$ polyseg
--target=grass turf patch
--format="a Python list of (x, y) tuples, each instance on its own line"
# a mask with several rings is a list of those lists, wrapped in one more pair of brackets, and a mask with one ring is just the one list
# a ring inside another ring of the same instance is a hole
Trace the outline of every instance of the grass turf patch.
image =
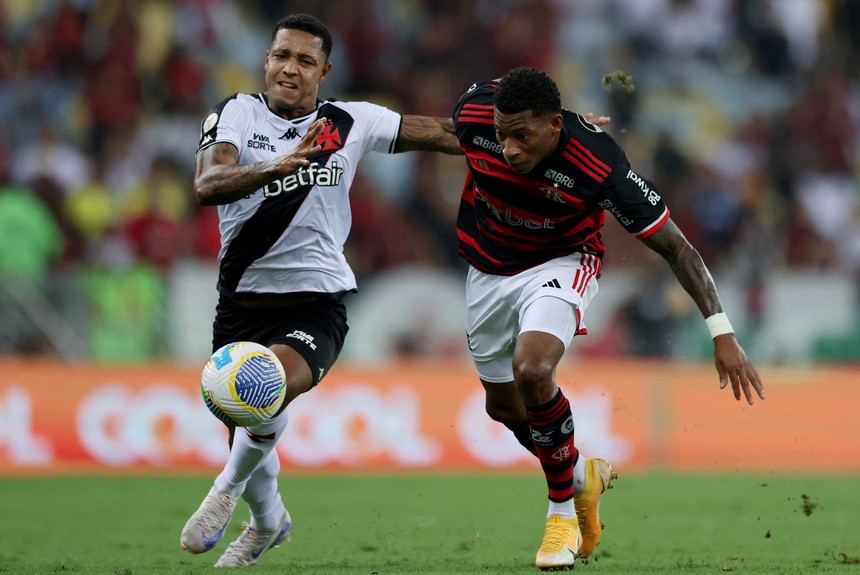
[[(538, 573), (532, 564), (542, 533), (546, 502), (545, 485), (538, 472), (533, 476), (290, 476), (286, 471), (280, 480), (281, 492), (295, 522), (292, 542), (266, 553), (252, 572), (259, 575), (288, 573), (338, 575)], [(607, 494), (600, 511), (606, 526), (601, 544), (589, 561), (577, 563), (577, 573), (647, 574), (736, 573), (751, 574), (860, 573), (859, 477), (783, 476), (709, 476), (623, 475)], [(181, 527), (206, 494), (212, 478), (192, 477), (0, 478), (0, 575), (35, 575), (62, 574), (111, 575), (224, 573), (211, 567), (230, 540), (238, 536), (248, 511), (241, 502), (224, 539), (212, 552), (196, 556), (180, 550), (178, 540)]]

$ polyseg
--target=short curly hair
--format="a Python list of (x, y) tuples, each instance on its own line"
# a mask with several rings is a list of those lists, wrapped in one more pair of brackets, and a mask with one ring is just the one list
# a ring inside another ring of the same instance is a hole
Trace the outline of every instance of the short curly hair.
[(535, 68), (523, 68), (515, 68), (505, 75), (499, 82), (494, 94), (494, 104), (496, 109), (505, 114), (514, 114), (530, 110), (537, 116), (561, 112), (561, 100), (558, 88), (554, 80), (544, 72)]
[(329, 30), (323, 22), (314, 16), (306, 14), (293, 14), (282, 19), (274, 26), (272, 34), (272, 42), (280, 30), (287, 29), (293, 29), (303, 31), (320, 38), (322, 45), (322, 50), (327, 60), (330, 57), (333, 46), (333, 41), (332, 36)]

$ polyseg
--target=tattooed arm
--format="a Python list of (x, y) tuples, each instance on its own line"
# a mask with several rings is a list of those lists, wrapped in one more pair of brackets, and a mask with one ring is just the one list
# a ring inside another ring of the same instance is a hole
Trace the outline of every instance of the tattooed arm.
[(290, 153), (273, 159), (252, 164), (242, 165), (238, 163), (239, 151), (232, 143), (218, 142), (204, 149), (198, 154), (194, 182), (194, 191), (200, 205), (216, 205), (230, 203), (247, 196), (277, 178), (291, 174), (308, 165), (310, 157), (319, 152), (321, 148), (314, 142), (325, 124), (325, 118), (321, 118), (312, 125), (297, 147)]
[[(713, 278), (696, 249), (689, 243), (675, 223), (670, 219), (662, 228), (643, 241), (647, 246), (666, 260), (682, 286), (690, 295), (705, 318), (723, 311)], [(766, 398), (760, 376), (737, 341), (733, 332), (713, 337), (715, 352), (715, 364), (720, 377), (720, 389), (724, 388), (730, 382), (736, 399), (740, 400), (742, 391), (748, 403), (753, 404), (752, 387), (761, 399)]]
[(440, 118), (410, 115), (403, 115), (399, 136), (395, 148), (395, 152), (418, 151), (432, 151), (455, 155), (464, 155), (456, 135), (453, 120), (449, 118)]

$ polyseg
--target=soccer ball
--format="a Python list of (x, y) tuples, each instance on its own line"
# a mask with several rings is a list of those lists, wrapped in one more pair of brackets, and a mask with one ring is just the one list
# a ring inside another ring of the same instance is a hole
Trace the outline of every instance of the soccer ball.
[(285, 399), (286, 387), (285, 373), (279, 360), (269, 348), (253, 342), (241, 341), (225, 345), (216, 351), (202, 369), (201, 390), (206, 407), (225, 424), (245, 427), (256, 425), (270, 420), (278, 411)]

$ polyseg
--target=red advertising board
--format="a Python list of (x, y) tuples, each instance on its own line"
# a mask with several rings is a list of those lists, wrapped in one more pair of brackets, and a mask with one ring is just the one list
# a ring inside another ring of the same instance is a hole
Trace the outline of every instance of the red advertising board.
[[(713, 366), (625, 360), (584, 360), (564, 364), (556, 377), (574, 409), (577, 443), (585, 455), (605, 457), (625, 471), (751, 471), (860, 473), (860, 371), (856, 368), (764, 369), (769, 398), (752, 406), (734, 401), (729, 390), (720, 390)], [(8, 360), (0, 362), (0, 475), (144, 471), (210, 471), (221, 466), (227, 453), (225, 428), (205, 409), (199, 394), (199, 370), (167, 365), (110, 367)], [(535, 462), (504, 427), (486, 417), (482, 389), (470, 366), (432, 363), (407, 363), (369, 369), (339, 363), (319, 386), (289, 406), (290, 423), (277, 448), (285, 468), (310, 471), (403, 472), (479, 472), (491, 470), (521, 471), (535, 468)]]

